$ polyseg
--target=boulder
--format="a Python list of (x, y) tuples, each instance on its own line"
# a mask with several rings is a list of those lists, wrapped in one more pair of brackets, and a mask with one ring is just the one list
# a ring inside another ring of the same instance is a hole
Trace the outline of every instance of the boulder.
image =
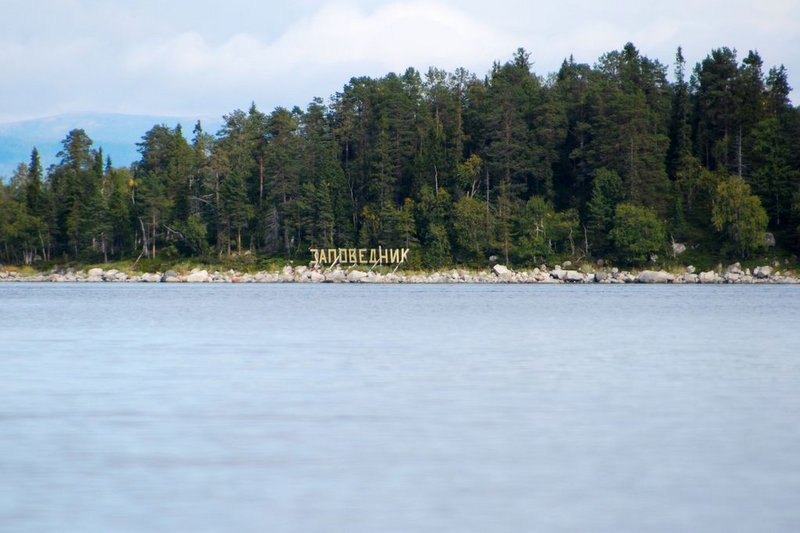
[(697, 274), (692, 273), (688, 273), (683, 275), (682, 279), (683, 283), (690, 284), (698, 283), (699, 282), (699, 278)]
[(724, 280), (728, 283), (738, 283), (741, 277), (743, 275), (737, 272), (726, 272), (724, 276), (723, 275)]
[(577, 271), (571, 270), (566, 270), (563, 278), (560, 278), (564, 281), (570, 283), (576, 283), (583, 282), (584, 278), (583, 274)]
[(726, 269), (726, 273), (731, 274), (743, 274), (743, 272), (741, 268), (741, 264), (738, 262), (735, 263), (731, 265), (729, 265)]
[(772, 273), (772, 267), (768, 266), (760, 266), (755, 268), (753, 272), (753, 276), (757, 279), (766, 279), (770, 277)]
[(171, 283), (180, 282), (180, 278), (176, 271), (171, 270), (167, 270), (169, 271), (165, 272), (162, 278), (162, 282), (166, 282)]
[(551, 278), (556, 279), (563, 282), (567, 275), (567, 271), (562, 269), (560, 265), (556, 265), (556, 266), (549, 274)]
[(325, 280), (325, 276), (319, 272), (317, 271), (311, 271), (309, 274), (309, 280), (312, 282), (321, 282)]
[(609, 276), (606, 272), (595, 272), (594, 277), (594, 281), (599, 283), (607, 280)]
[(211, 281), (211, 278), (206, 270), (200, 270), (198, 271), (194, 271), (186, 277), (186, 282), (191, 283), (206, 283)]
[(774, 234), (767, 231), (764, 235), (764, 244), (768, 247), (775, 247), (776, 245), (776, 240)]
[(696, 270), (696, 269), (693, 265), (689, 265), (686, 270), (687, 270), (687, 273), (691, 274), (695, 274)]
[(88, 276), (91, 277), (101, 277), (103, 274), (103, 269), (101, 268), (93, 268), (88, 271)]
[(681, 255), (681, 254), (685, 253), (686, 249), (687, 249), (685, 244), (681, 243), (673, 242), (672, 244), (672, 248), (673, 256)]
[(349, 272), (346, 277), (348, 282), (360, 282), (367, 277), (367, 273), (358, 270), (354, 270)]
[(110, 269), (112, 270), (105, 271), (102, 275), (102, 279), (105, 281), (112, 281), (116, 278), (115, 277), (119, 272), (119, 271), (115, 269)]
[(498, 264), (493, 266), (492, 270), (495, 275), (499, 277), (511, 277), (512, 273), (505, 265)]
[(141, 282), (154, 283), (161, 282), (161, 275), (154, 273), (144, 273), (139, 277), (139, 281)]
[(674, 277), (673, 275), (663, 271), (650, 271), (646, 270), (639, 273), (637, 277), (636, 276), (636, 281), (640, 283), (670, 283), (674, 281)]
[(347, 277), (345, 273), (341, 269), (337, 269), (332, 271), (325, 274), (324, 276), (326, 282), (330, 282), (339, 283), (347, 281)]
[(699, 276), (699, 283), (718, 283), (718, 278), (717, 274), (713, 271), (708, 271), (706, 272), (701, 272)]

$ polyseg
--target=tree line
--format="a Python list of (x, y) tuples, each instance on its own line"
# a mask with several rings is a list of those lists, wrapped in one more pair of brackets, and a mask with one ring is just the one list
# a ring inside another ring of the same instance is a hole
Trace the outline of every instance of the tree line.
[(717, 48), (689, 72), (679, 47), (670, 82), (666, 66), (643, 55), (631, 43), (604, 55), (592, 66), (566, 59), (557, 72), (544, 77), (532, 73), (530, 55), (522, 49), (481, 78), (461, 68), (451, 73), (431, 67), (424, 75), (413, 69), (379, 78), (355, 77), (326, 102), (316, 97), (305, 109), (279, 107), (267, 114), (252, 105), (224, 116), (222, 129), (212, 135), (198, 122), (188, 139), (180, 126), (154, 125), (138, 144), (141, 158), (129, 167), (114, 167), (83, 129), (68, 132), (56, 163), (44, 172), (37, 149), (0, 190), (0, 260), (7, 262), (106, 260), (133, 257), (200, 257), (251, 254), (307, 261), (310, 247), (409, 247), (414, 265), (431, 268), (456, 264), (483, 265), (491, 255), (508, 264), (531, 265), (563, 258), (610, 259), (626, 264), (639, 263), (668, 250), (669, 241), (686, 243), (717, 255), (744, 257), (770, 244), (764, 232), (773, 232), (781, 248), (795, 254), (800, 248), (800, 111), (791, 104), (786, 70), (782, 65), (765, 71), (761, 57), (752, 50), (740, 62), (734, 49)]

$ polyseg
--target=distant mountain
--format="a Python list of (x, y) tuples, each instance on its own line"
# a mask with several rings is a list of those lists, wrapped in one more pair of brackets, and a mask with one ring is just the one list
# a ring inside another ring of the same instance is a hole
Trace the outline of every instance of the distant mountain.
[[(10, 123), (0, 123), (0, 177), (10, 177), (19, 163), (29, 161), (31, 151), (34, 146), (39, 150), (44, 168), (57, 162), (56, 154), (61, 150), (61, 142), (71, 129), (83, 128), (94, 142), (94, 148), (102, 147), (105, 155), (110, 156), (115, 166), (126, 166), (139, 159), (136, 143), (141, 141), (142, 136), (156, 124), (165, 124), (171, 127), (181, 123), (185, 137), (190, 140), (194, 125), (199, 118), (93, 113), (69, 114)], [(207, 118), (200, 118), (204, 131), (214, 134), (219, 129), (222, 123), (221, 119), (211, 119)]]

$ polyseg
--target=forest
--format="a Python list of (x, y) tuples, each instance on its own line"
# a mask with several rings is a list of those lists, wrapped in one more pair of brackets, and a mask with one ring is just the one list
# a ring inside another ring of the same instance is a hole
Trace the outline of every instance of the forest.
[(485, 266), (490, 260), (521, 267), (569, 259), (637, 265), (673, 257), (676, 242), (708, 257), (740, 259), (770, 248), (789, 257), (800, 252), (800, 110), (793, 106), (785, 67), (766, 67), (755, 50), (739, 60), (736, 50), (719, 47), (689, 71), (679, 47), (672, 68), (644, 56), (631, 43), (603, 55), (592, 66), (566, 59), (556, 74), (535, 75), (530, 54), (521, 48), (482, 77), (465, 70), (390, 73), (380, 78), (355, 77), (327, 101), (317, 97), (303, 109), (279, 107), (266, 114), (253, 105), (224, 116), (221, 130), (207, 133), (198, 121), (192, 132), (160, 123), (144, 133), (138, 146), (141, 157), (129, 167), (115, 167), (84, 129), (67, 131), (57, 163), (44, 170), (37, 148), (0, 187), (0, 263), (21, 264), (111, 261), (123, 258), (201, 258), (230, 256), (309, 261), (309, 247), (409, 247), (411, 267)]

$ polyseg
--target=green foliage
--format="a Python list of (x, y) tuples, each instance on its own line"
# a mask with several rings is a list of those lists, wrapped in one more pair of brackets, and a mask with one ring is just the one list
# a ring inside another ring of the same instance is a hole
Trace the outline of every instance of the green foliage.
[(712, 222), (715, 229), (724, 234), (736, 250), (742, 257), (746, 257), (749, 253), (765, 246), (764, 234), (767, 227), (768, 217), (758, 197), (751, 194), (751, 187), (736, 175), (720, 182), (716, 190), (712, 215)]
[(597, 171), (593, 181), (592, 194), (587, 206), (588, 219), (587, 228), (591, 235), (592, 246), (595, 254), (602, 254), (608, 251), (610, 244), (608, 235), (612, 228), (617, 205), (624, 199), (622, 180), (616, 172), (603, 168)]
[(467, 254), (470, 259), (475, 260), (483, 258), (488, 247), (491, 234), (492, 220), (486, 204), (472, 197), (464, 196), (455, 203), (453, 215), (453, 228), (457, 243)]
[[(750, 51), (740, 62), (730, 48), (715, 49), (689, 74), (680, 48), (676, 55), (675, 82), (667, 82), (666, 67), (629, 44), (603, 55), (594, 66), (567, 59), (556, 74), (544, 78), (531, 71), (531, 54), (519, 48), (508, 61), (496, 63), (484, 78), (460, 69), (450, 73), (432, 67), (423, 75), (412, 68), (376, 78), (355, 77), (327, 102), (316, 97), (305, 109), (280, 107), (266, 114), (253, 105), (224, 115), (222, 129), (213, 136), (197, 124), (189, 143), (179, 126), (153, 125), (138, 145), (142, 157), (129, 169), (112, 167), (84, 130), (71, 130), (64, 139), (57, 164), (44, 173), (36, 149), (3, 187), (0, 217), (0, 260), (8, 262), (71, 260), (114, 261), (131, 256), (155, 263), (165, 255), (210, 256), (234, 263), (250, 257), (305, 261), (310, 247), (399, 246), (411, 248), (413, 267), (469, 263), (481, 265), (493, 254), (505, 262), (529, 265), (541, 261), (595, 259), (613, 254), (621, 263), (642, 262), (652, 253), (660, 253), (665, 239), (662, 219), (668, 221), (669, 234), (709, 261), (721, 244), (743, 255), (761, 244), (756, 234), (766, 229), (757, 204), (765, 207), (770, 228), (787, 254), (800, 253), (800, 248), (800, 171), (800, 111), (792, 105), (785, 67), (765, 68), (760, 55)], [(729, 173), (752, 185), (753, 193), (730, 187)], [(719, 235), (708, 226), (713, 217), (719, 221)]]
[(573, 210), (557, 212), (552, 204), (543, 197), (535, 196), (529, 199), (517, 220), (519, 238), (515, 254), (521, 262), (534, 264), (551, 261), (557, 256), (564, 255), (575, 256), (575, 238), (579, 233), (580, 223), (577, 212)]
[(665, 249), (666, 239), (666, 232), (664, 224), (658, 217), (654, 210), (644, 207), (627, 203), (622, 203), (616, 206), (613, 229), (609, 232), (620, 261), (629, 261), (641, 264), (645, 262), (653, 255), (657, 255)]

